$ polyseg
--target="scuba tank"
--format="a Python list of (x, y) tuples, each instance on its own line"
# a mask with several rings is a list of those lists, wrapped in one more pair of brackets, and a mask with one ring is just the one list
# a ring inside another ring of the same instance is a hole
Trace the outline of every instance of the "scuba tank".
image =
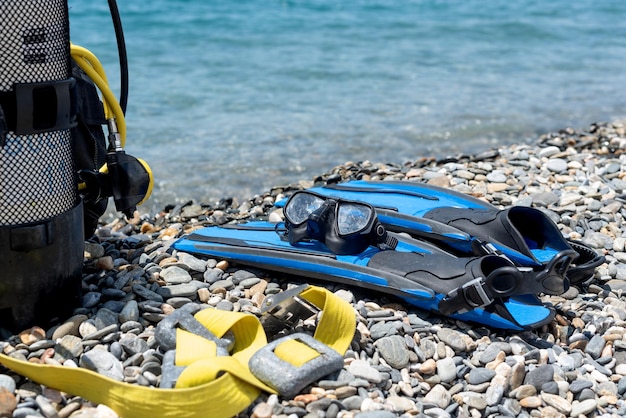
[(65, 0), (0, 0), (0, 136), (0, 253), (2, 260), (0, 276), (0, 326), (7, 328), (24, 327), (36, 321), (49, 321), (62, 314), (70, 307), (74, 306), (78, 298), (83, 256), (83, 214), (82, 203), (78, 193), (70, 129), (76, 124), (75, 93), (75, 81), (71, 76), (68, 8)]
[[(110, 90), (101, 64), (89, 50), (70, 44), (67, 0), (0, 0), (0, 261), (0, 329), (21, 329), (35, 323), (46, 324), (69, 314), (79, 301), (84, 245), (84, 239), (90, 238), (111, 196), (118, 211), (132, 218), (137, 206), (149, 198), (153, 185), (152, 173), (147, 163), (124, 152), (125, 124), (124, 115), (128, 88), (127, 81), (126, 53), (116, 0), (109, 0), (118, 43), (122, 84), (120, 104)], [(102, 127), (108, 125), (108, 147)], [(101, 103), (96, 86), (103, 95)]]

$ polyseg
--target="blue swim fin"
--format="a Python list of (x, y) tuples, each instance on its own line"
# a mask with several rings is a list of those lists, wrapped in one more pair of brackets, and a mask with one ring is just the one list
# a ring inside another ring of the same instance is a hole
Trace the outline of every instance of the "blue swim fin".
[(513, 290), (512, 285), (524, 285), (532, 280), (504, 258), (492, 255), (476, 257), (456, 257), (428, 243), (390, 233), (398, 242), (394, 249), (384, 250), (372, 245), (358, 254), (337, 255), (316, 239), (292, 243), (285, 237), (285, 225), (265, 222), (250, 222), (245, 224), (205, 227), (179, 239), (173, 246), (176, 250), (212, 257), (224, 258), (237, 263), (310, 278), (347, 284), (396, 296), (415, 306), (443, 314), (452, 318), (479, 323), (496, 328), (514, 330), (532, 329), (550, 322), (554, 316), (554, 310), (541, 304), (536, 296), (524, 294), (526, 290)]
[(451, 190), (412, 181), (366, 181), (356, 180), (307, 189), (324, 196), (365, 202), (375, 207), (380, 221), (388, 230), (408, 233), (417, 238), (428, 240), (457, 255), (467, 256), (472, 255), (497, 254), (505, 256), (516, 265), (540, 271), (566, 257), (569, 261), (565, 279), (574, 285), (592, 278), (596, 267), (604, 262), (604, 258), (582, 243), (565, 239), (555, 224), (539, 209), (517, 206), (502, 210), (488, 203), (468, 195)]

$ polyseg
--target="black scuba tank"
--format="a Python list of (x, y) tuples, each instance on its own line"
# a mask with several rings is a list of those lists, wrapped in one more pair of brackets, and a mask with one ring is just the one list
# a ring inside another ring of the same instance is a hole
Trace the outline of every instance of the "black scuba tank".
[(83, 256), (83, 210), (78, 190), (70, 129), (75, 125), (76, 116), (75, 93), (75, 81), (71, 76), (68, 8), (66, 0), (0, 0), (0, 328), (19, 329), (35, 323), (43, 324), (67, 313), (77, 303)]

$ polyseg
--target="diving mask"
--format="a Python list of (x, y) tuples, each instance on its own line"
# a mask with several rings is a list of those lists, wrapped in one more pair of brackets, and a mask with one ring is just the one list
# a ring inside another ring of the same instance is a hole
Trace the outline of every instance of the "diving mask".
[(287, 235), (291, 244), (312, 239), (323, 243), (334, 253), (339, 255), (356, 254), (363, 252), (369, 245), (375, 245), (382, 249), (393, 248), (397, 245), (397, 240), (389, 235), (378, 219), (374, 208), (367, 203), (338, 199), (328, 198), (309, 191), (298, 191), (293, 194), (285, 205), (284, 212), (286, 220)]

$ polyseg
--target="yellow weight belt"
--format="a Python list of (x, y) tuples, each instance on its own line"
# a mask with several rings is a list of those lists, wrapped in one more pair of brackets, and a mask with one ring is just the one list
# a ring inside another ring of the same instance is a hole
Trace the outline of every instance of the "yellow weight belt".
[[(177, 329), (176, 352), (176, 366), (187, 366), (180, 376), (174, 389), (151, 388), (117, 381), (83, 368), (37, 364), (19, 360), (0, 354), (0, 364), (38, 383), (109, 407), (122, 417), (152, 418), (157, 417), (230, 417), (244, 410), (264, 391), (275, 393), (273, 389), (258, 380), (249, 370), (248, 363), (253, 354), (267, 344), (267, 338), (259, 321), (254, 315), (210, 309), (204, 309), (196, 314), (195, 318), (220, 339), (229, 330), (233, 332), (235, 343), (230, 357), (217, 357), (215, 343), (181, 329)], [(352, 341), (356, 324), (355, 315), (352, 306), (324, 288), (310, 286), (299, 295), (321, 310), (322, 314), (313, 337), (343, 355)], [(315, 357), (317, 353), (298, 341), (288, 340), (285, 349), (275, 349), (275, 354), (283, 360), (297, 366)], [(295, 344), (301, 344), (300, 350)]]

